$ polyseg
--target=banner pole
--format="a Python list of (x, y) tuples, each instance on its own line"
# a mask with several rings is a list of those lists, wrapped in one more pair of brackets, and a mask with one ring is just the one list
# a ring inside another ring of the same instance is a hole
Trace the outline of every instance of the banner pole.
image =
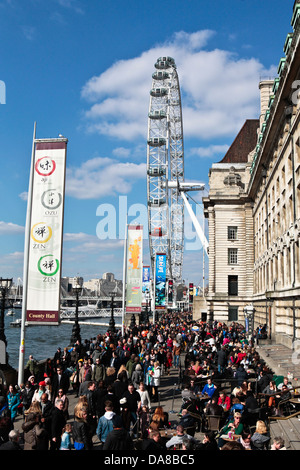
[(124, 335), (124, 327), (125, 319), (126, 299), (126, 276), (127, 256), (127, 232), (128, 228), (127, 221), (127, 213), (126, 215), (125, 233), (124, 240), (124, 247), (123, 268), (123, 296), (122, 303), (123, 301), (122, 310), (122, 327), (121, 331), (123, 337)]
[(34, 166), (35, 150), (36, 128), (36, 121), (34, 127), (32, 149), (29, 185), (27, 205), (26, 224), (25, 228), (24, 247), (23, 281), (22, 300), (22, 309), (21, 326), (20, 341), (19, 358), (18, 381), (18, 385), (24, 384), (24, 365), (25, 343), (25, 323), (26, 319), (27, 299), (28, 270), (29, 254), (30, 229), (31, 225), (31, 216), (32, 196), (33, 176)]
[(152, 301), (153, 309), (153, 327), (155, 324), (155, 315), (156, 297), (156, 270), (157, 258), (157, 254), (155, 254), (155, 266), (153, 278), (153, 297)]

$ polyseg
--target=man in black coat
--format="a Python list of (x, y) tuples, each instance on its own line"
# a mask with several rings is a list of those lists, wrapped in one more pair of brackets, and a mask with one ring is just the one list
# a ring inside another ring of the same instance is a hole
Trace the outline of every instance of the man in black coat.
[(32, 402), (32, 398), (34, 394), (35, 388), (29, 381), (27, 381), (23, 390), (22, 391), (22, 401), (24, 409), (24, 411), (29, 409), (30, 406)]
[(108, 385), (106, 394), (104, 396), (104, 404), (106, 400), (107, 401), (111, 401), (112, 403), (114, 412), (118, 414), (120, 411), (120, 403), (119, 401), (120, 399), (115, 393), (113, 385)]
[(49, 444), (51, 437), (52, 414), (54, 407), (52, 403), (48, 398), (48, 394), (44, 392), (41, 396), (41, 412), (42, 410), (41, 422), (43, 429), (46, 431), (48, 440), (48, 444)]
[(95, 396), (96, 411), (97, 417), (97, 421), (103, 415), (105, 411), (105, 407), (104, 405), (105, 401), (104, 398), (107, 394), (107, 390), (103, 382), (104, 381), (100, 381), (96, 387), (94, 394)]
[(123, 394), (123, 398), (126, 398), (127, 404), (128, 404), (128, 408), (131, 414), (131, 421), (133, 424), (133, 432), (134, 436), (136, 435), (137, 431), (136, 426), (137, 428), (137, 413), (139, 405), (141, 401), (141, 399), (140, 395), (134, 387), (132, 383), (129, 383), (128, 388), (128, 390)]
[(112, 352), (112, 357), (111, 357), (109, 366), (115, 368), (117, 372), (118, 371), (122, 363), (122, 361), (117, 352), (115, 351)]
[(60, 363), (62, 356), (61, 348), (59, 347), (58, 346), (56, 353), (54, 355), (53, 362), (55, 365)]
[(57, 366), (57, 373), (55, 374), (54, 375), (51, 383), (52, 387), (52, 402), (54, 403), (55, 399), (58, 395), (58, 390), (61, 389), (63, 390), (63, 394), (66, 394), (69, 388), (70, 383), (68, 374), (65, 371), (64, 373), (61, 366)]
[(240, 364), (235, 374), (234, 378), (236, 379), (238, 387), (239, 386), (241, 386), (243, 382), (244, 381), (248, 379), (248, 375), (247, 372), (242, 364)]
[(89, 426), (90, 433), (90, 437), (92, 438), (96, 431), (97, 425), (97, 415), (96, 400), (95, 389), (96, 391), (96, 386), (95, 382), (91, 381), (88, 384), (88, 388), (86, 393), (85, 394), (87, 398), (88, 404), (88, 414), (87, 419)]
[(217, 351), (217, 358), (218, 372), (222, 374), (224, 371), (226, 367), (227, 363), (227, 356), (224, 345), (222, 346), (220, 350)]
[(84, 359), (85, 353), (86, 355), (86, 350), (84, 346), (81, 342), (82, 341), (78, 339), (75, 344), (74, 347), (75, 350), (77, 354), (77, 362), (80, 359)]
[(160, 366), (164, 366), (164, 365), (166, 361), (166, 350), (160, 344), (160, 346), (157, 353), (157, 360), (160, 364)]
[(51, 431), (51, 441), (50, 450), (60, 450), (62, 431), (66, 423), (65, 415), (63, 409), (64, 404), (62, 400), (58, 400), (56, 405), (53, 410), (52, 414)]

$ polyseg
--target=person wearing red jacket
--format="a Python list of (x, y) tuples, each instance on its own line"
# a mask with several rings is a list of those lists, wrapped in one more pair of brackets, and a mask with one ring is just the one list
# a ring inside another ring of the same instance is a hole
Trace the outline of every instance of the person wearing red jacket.
[(229, 411), (231, 406), (231, 402), (230, 398), (224, 391), (220, 392), (218, 400), (218, 405), (221, 405), (223, 408), (224, 412), (228, 412)]

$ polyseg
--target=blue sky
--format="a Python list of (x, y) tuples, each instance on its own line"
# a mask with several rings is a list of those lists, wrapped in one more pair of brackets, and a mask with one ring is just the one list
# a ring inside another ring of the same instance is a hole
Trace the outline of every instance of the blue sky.
[[(68, 140), (63, 262), (63, 276), (83, 276), (85, 280), (101, 276), (105, 271), (113, 272), (122, 279), (123, 245), (119, 232), (123, 230), (124, 214), (120, 208), (125, 203), (132, 212), (140, 206), (146, 207), (146, 162), (147, 116), (154, 63), (160, 55), (171, 55), (176, 61), (182, 95), (185, 159), (185, 179), (208, 183), (208, 172), (212, 163), (220, 161), (246, 119), (259, 118), (259, 79), (275, 77), (287, 33), (292, 31), (290, 24), (294, 0), (222, 0), (207, 1), (199, 0), (140, 1), (60, 0), (0, 0), (0, 79), (6, 86), (6, 103), (0, 105), (0, 166), (1, 170), (0, 263), (2, 277), (13, 276), (15, 280), (23, 275), (24, 232), (32, 139), (34, 122), (37, 122), (37, 138), (57, 137), (61, 132)], [(198, 284), (202, 277), (202, 248), (187, 217), (186, 240), (189, 248), (185, 250), (183, 278)], [(101, 241), (101, 225), (105, 208), (114, 210), (116, 215), (116, 236)], [(147, 238), (144, 242), (145, 265), (149, 262)], [(194, 196), (200, 202), (202, 194)]]

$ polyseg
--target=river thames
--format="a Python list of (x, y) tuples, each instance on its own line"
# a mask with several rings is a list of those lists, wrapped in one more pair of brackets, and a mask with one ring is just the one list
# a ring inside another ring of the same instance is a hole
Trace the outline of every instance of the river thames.
[[(58, 326), (31, 326), (25, 328), (25, 357), (24, 361), (26, 366), (29, 355), (32, 353), (35, 359), (40, 360), (53, 357), (58, 347), (64, 348), (69, 345), (72, 332), (72, 324), (62, 324)], [(12, 327), (9, 323), (21, 318), (21, 309), (14, 309), (15, 315), (7, 316), (8, 310), (5, 310), (5, 334), (7, 341), (7, 352), (9, 356), (9, 364), (18, 370), (19, 362), (20, 338), (21, 331), (20, 327)], [(109, 327), (105, 326), (87, 325), (80, 323), (82, 343), (86, 339), (94, 338), (98, 334), (102, 334), (106, 332)], [(109, 322), (109, 318), (100, 318), (99, 323)], [(115, 320), (117, 326), (121, 319), (117, 318)]]

